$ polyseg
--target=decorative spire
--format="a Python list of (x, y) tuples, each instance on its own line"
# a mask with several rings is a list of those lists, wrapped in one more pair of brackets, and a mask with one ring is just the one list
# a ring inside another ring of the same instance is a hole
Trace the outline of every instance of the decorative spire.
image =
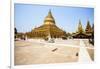
[(80, 20), (79, 19), (78, 31), (78, 33), (83, 33), (83, 30), (82, 25)]
[(48, 17), (53, 17), (51, 11), (52, 10), (49, 10), (47, 18)]
[(55, 23), (55, 21), (52, 15), (51, 10), (49, 10), (48, 14), (45, 19), (44, 22), (44, 24), (49, 25), (54, 25)]

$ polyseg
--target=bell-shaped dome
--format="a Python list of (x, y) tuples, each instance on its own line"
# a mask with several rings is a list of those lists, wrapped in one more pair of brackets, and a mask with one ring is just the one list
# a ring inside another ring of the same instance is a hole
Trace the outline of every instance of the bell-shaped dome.
[(49, 11), (47, 16), (46, 17), (44, 21), (44, 24), (48, 24), (53, 25), (55, 24), (55, 21), (52, 15), (51, 11)]

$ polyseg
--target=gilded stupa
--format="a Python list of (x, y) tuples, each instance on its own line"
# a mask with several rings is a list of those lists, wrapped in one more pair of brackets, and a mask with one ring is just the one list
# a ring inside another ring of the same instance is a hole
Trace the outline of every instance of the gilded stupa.
[(36, 38), (44, 38), (49, 36), (50, 34), (51, 38), (60, 38), (66, 35), (66, 33), (58, 27), (57, 28), (55, 20), (51, 12), (51, 10), (47, 13), (49, 14), (45, 17), (43, 25), (40, 26), (33, 29), (32, 30), (29, 35), (29, 33), (27, 33), (29, 37)]

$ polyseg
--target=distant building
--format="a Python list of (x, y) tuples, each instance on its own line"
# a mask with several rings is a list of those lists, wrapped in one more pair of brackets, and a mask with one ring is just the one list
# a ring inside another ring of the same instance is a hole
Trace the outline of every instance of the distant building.
[(83, 38), (81, 39), (88, 38), (89, 39), (93, 37), (92, 35), (92, 31), (93, 32), (90, 24), (88, 20), (87, 25), (85, 31), (84, 30), (82, 26), (81, 21), (79, 19), (78, 31), (72, 35), (74, 39), (75, 38)]
[(44, 24), (40, 26), (33, 29), (32, 30), (31, 32), (26, 33), (28, 37), (33, 38), (47, 38), (50, 34), (51, 38), (61, 38), (65, 36), (66, 34), (67, 33), (58, 27), (56, 25), (54, 17), (53, 18), (52, 14), (50, 10), (47, 16), (46, 16), (44, 20)]

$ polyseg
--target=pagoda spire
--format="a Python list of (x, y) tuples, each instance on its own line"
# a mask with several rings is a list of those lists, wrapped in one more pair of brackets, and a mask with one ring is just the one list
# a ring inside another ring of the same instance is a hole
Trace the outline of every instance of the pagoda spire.
[(49, 10), (48, 14), (45, 19), (44, 22), (45, 25), (55, 25), (55, 21), (52, 15), (51, 10)]
[(52, 18), (53, 18), (51, 10), (49, 10), (48, 15), (45, 17)]
[(81, 20), (79, 20), (78, 31), (78, 33), (83, 33), (83, 28), (82, 27)]
[(49, 10), (48, 15), (48, 16), (52, 16), (51, 10)]

